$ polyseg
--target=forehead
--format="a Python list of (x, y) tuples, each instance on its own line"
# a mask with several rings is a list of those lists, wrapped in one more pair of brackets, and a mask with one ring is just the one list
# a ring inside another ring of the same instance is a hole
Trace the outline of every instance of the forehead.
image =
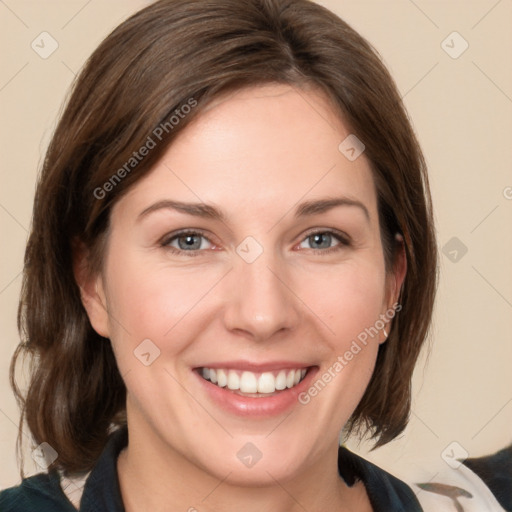
[(172, 198), (187, 201), (202, 201), (218, 205), (224, 210), (241, 208), (258, 212), (289, 208), (301, 200), (343, 195), (365, 202), (371, 214), (375, 215), (376, 199), (371, 169), (364, 153), (353, 162), (338, 148), (351, 132), (326, 97), (317, 91), (308, 91), (285, 85), (266, 85), (240, 90), (217, 99), (177, 137), (154, 167), (120, 202), (119, 208), (132, 207), (142, 209), (150, 201)]

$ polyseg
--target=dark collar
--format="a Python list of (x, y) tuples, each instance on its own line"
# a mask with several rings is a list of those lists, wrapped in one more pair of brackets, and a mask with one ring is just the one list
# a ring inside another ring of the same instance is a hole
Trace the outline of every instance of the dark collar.
[(357, 480), (361, 480), (364, 484), (374, 512), (421, 512), (422, 509), (412, 489), (402, 481), (370, 462), (345, 448), (341, 446), (338, 453), (338, 468), (340, 476), (344, 479), (347, 485), (353, 485)]
[(128, 432), (126, 426), (112, 433), (101, 455), (90, 474), (85, 484), (80, 506), (80, 512), (124, 512), (124, 506), (122, 501), (120, 488), (117, 471), (117, 459), (122, 449), (126, 447), (128, 443)]
[[(365, 485), (370, 501), (375, 512), (422, 512), (421, 507), (413, 491), (405, 483), (344, 447), (340, 447), (338, 454), (338, 467), (340, 476), (346, 481), (348, 485), (353, 485), (357, 480), (361, 480)], [(105, 448), (85, 484), (80, 507), (80, 512), (124, 512), (117, 472), (117, 459), (121, 450), (128, 445), (128, 435), (127, 428), (125, 427), (116, 431), (111, 435)]]

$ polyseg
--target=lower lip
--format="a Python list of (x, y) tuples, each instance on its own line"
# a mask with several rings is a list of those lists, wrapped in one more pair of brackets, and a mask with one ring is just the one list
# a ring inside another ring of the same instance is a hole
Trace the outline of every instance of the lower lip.
[(283, 413), (300, 404), (298, 400), (298, 395), (308, 389), (312, 380), (318, 369), (317, 367), (311, 367), (302, 381), (295, 386), (266, 397), (252, 397), (240, 395), (230, 390), (226, 387), (222, 388), (205, 379), (195, 369), (193, 372), (212, 401), (228, 412), (239, 416), (254, 417), (261, 417), (277, 415)]

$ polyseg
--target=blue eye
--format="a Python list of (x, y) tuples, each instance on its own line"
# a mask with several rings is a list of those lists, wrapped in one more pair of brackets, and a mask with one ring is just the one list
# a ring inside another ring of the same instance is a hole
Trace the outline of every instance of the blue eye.
[[(189, 230), (172, 234), (164, 238), (160, 243), (162, 247), (177, 255), (198, 256), (203, 251), (207, 249), (212, 249), (214, 245), (202, 232)], [(348, 236), (329, 230), (317, 231), (308, 234), (298, 246), (302, 249), (310, 249), (319, 254), (324, 254), (340, 250), (345, 247), (350, 245)]]
[[(209, 248), (204, 246), (208, 244), (212, 245), (210, 241), (200, 232), (192, 231), (187, 231), (176, 234), (166, 239), (162, 243), (163, 246), (172, 250), (172, 252), (191, 252), (190, 256), (194, 256), (193, 252)], [(204, 241), (208, 242), (205, 245)]]
[[(323, 253), (327, 253), (338, 250), (345, 246), (349, 245), (348, 240), (340, 234), (338, 234), (332, 231), (324, 230), (326, 231), (316, 231), (309, 234), (299, 246), (302, 248), (309, 248)], [(309, 244), (309, 247), (304, 247), (304, 244)]]
[(331, 247), (331, 244), (333, 240), (333, 236), (329, 233), (315, 233), (315, 234), (308, 236), (307, 240), (313, 245), (312, 249), (323, 249)]

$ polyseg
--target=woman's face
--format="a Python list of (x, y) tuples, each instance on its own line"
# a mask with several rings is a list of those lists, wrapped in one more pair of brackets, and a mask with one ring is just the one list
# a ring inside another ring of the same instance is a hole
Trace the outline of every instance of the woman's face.
[(386, 275), (379, 228), (376, 194), (368, 160), (350, 149), (350, 139), (338, 148), (350, 133), (320, 94), (278, 84), (242, 90), (218, 101), (182, 132), (153, 170), (114, 205), (102, 274), (95, 282), (98, 302), (87, 306), (93, 327), (111, 340), (126, 387), (130, 438), (138, 440), (148, 455), (190, 464), (218, 478), (253, 484), (290, 478), (323, 463), (327, 453), (336, 458), (339, 433), (360, 400), (372, 375), (379, 345), (385, 338), (383, 327), (401, 283), (399, 277)]

